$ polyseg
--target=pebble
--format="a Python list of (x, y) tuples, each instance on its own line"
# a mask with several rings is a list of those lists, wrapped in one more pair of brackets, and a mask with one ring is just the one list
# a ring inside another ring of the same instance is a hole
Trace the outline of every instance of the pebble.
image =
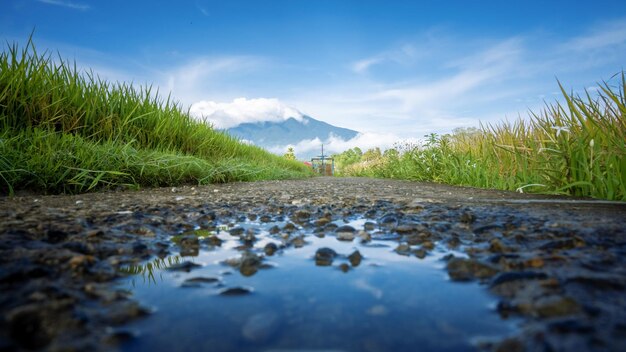
[(195, 278), (186, 279), (181, 285), (181, 287), (186, 288), (199, 288), (203, 286), (204, 284), (208, 284), (217, 283), (221, 281), (217, 278), (211, 277), (193, 277)]
[(44, 313), (39, 305), (29, 305), (18, 307), (8, 312), (5, 318), (8, 324), (8, 330), (9, 336), (18, 342), (22, 346), (28, 349), (39, 349), (44, 347), (50, 343), (52, 337), (45, 325), (42, 314)]
[(253, 289), (249, 287), (229, 287), (231, 288), (226, 288), (219, 291), (219, 295), (226, 296), (240, 296), (250, 294), (253, 292)]
[(492, 277), (498, 273), (497, 269), (489, 265), (473, 259), (457, 258), (452, 258), (447, 263), (448, 274), (453, 281), (467, 281), (477, 279), (486, 279)]
[(370, 233), (365, 231), (359, 231), (358, 235), (361, 239), (361, 242), (364, 243), (370, 242), (372, 239), (372, 237)]
[(304, 246), (307, 242), (305, 241), (303, 236), (298, 236), (294, 238), (289, 242), (296, 248), (300, 248)]
[(348, 256), (348, 259), (353, 267), (355, 267), (359, 266), (363, 258), (361, 254), (358, 250), (356, 250)]
[(179, 238), (179, 245), (184, 248), (198, 248), (200, 244), (199, 245), (199, 241), (198, 236), (194, 235), (185, 235)]
[(262, 261), (262, 257), (255, 254), (251, 252), (245, 251), (239, 260), (239, 269), (240, 273), (244, 276), (251, 276), (255, 274), (259, 269), (261, 265)]
[(404, 243), (402, 243), (398, 245), (394, 251), (399, 254), (402, 255), (406, 256), (410, 255), (411, 248), (408, 244)]
[(201, 265), (194, 263), (190, 261), (183, 261), (183, 262), (175, 264), (172, 265), (167, 268), (167, 270), (172, 271), (176, 271), (189, 272), (194, 269), (197, 268), (201, 267)]
[(204, 241), (210, 245), (213, 246), (221, 246), (223, 242), (224, 241), (217, 236), (215, 235), (211, 235), (213, 236), (208, 236)]
[(355, 237), (356, 230), (352, 226), (346, 225), (338, 227), (335, 231), (338, 240), (343, 241), (352, 241)]
[(549, 278), (545, 273), (539, 272), (523, 271), (521, 272), (508, 272), (500, 273), (494, 277), (491, 283), (492, 287), (514, 281), (525, 280), (540, 280)]
[(378, 221), (379, 226), (384, 229), (389, 230), (394, 230), (398, 225), (399, 220), (395, 214), (388, 214), (384, 216)]
[(416, 249), (412, 252), (417, 258), (422, 259), (426, 257), (427, 253), (427, 252), (425, 249), (421, 248), (417, 249)]
[(315, 259), (316, 265), (321, 266), (328, 266), (332, 265), (332, 263), (337, 254), (333, 249), (326, 247), (324, 247), (317, 250), (315, 255)]
[(264, 253), (269, 256), (271, 256), (278, 250), (278, 246), (275, 243), (271, 242), (267, 244), (266, 244), (264, 248)]
[(368, 221), (364, 223), (363, 228), (366, 231), (374, 231), (376, 227), (376, 224)]
[(539, 317), (546, 318), (558, 317), (581, 313), (581, 307), (576, 300), (570, 297), (556, 295), (550, 296), (542, 297), (534, 303), (534, 310)]

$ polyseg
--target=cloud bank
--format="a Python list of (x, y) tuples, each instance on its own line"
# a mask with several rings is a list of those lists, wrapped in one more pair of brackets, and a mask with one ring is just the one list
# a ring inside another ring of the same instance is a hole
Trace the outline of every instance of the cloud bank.
[(320, 154), (323, 143), (325, 155), (329, 155), (343, 152), (354, 147), (359, 147), (364, 152), (369, 149), (378, 147), (382, 150), (388, 149), (399, 143), (401, 144), (406, 142), (417, 143), (418, 139), (400, 139), (397, 135), (390, 133), (375, 133), (367, 132), (365, 133), (360, 133), (352, 139), (345, 140), (337, 136), (333, 136), (323, 141), (318, 138), (300, 141), (296, 144), (280, 145), (268, 148), (270, 152), (281, 155), (290, 147), (293, 147), (296, 155), (300, 159), (308, 159), (309, 156)]
[(195, 117), (201, 120), (211, 123), (215, 128), (224, 129), (235, 127), (243, 123), (251, 123), (265, 121), (280, 122), (292, 117), (300, 121), (304, 115), (296, 109), (288, 106), (284, 104), (277, 99), (271, 98), (257, 98), (253, 99), (241, 98), (237, 98), (229, 103), (222, 103), (204, 100), (193, 104), (190, 109), (190, 113)]

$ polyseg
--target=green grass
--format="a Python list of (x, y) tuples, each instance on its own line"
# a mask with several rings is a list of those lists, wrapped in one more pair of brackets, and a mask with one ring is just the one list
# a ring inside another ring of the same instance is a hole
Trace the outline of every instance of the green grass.
[(75, 193), (107, 188), (176, 185), (186, 183), (202, 184), (220, 182), (306, 177), (310, 175), (308, 168), (300, 163), (282, 158), (257, 147), (244, 144), (232, 137), (194, 119), (169, 97), (163, 98), (150, 87), (136, 87), (122, 83), (112, 83), (101, 79), (93, 72), (81, 73), (74, 64), (47, 53), (38, 53), (30, 39), (22, 49), (16, 44), (8, 45), (0, 55), (0, 194), (12, 193), (19, 189), (30, 189), (38, 191)]
[(459, 130), (450, 135), (439, 136), (432, 133), (423, 145), (405, 145), (389, 150), (374, 160), (354, 162), (354, 150), (345, 152), (345, 159), (352, 162), (339, 166), (343, 175), (395, 178), (516, 191), (567, 195), (626, 201), (626, 99), (625, 95), (626, 79), (623, 72), (620, 80), (615, 87), (603, 82), (597, 95), (586, 93), (582, 96), (566, 92), (559, 83), (565, 101), (549, 104), (539, 113), (531, 113), (529, 119), (519, 119), (515, 122), (483, 126), (479, 129)]

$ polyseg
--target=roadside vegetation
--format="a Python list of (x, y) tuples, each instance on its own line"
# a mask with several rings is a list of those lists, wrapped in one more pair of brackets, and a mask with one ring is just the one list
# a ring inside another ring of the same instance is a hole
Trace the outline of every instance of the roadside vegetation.
[(81, 72), (76, 65), (49, 53), (38, 53), (30, 39), (25, 47), (20, 48), (18, 44), (6, 45), (0, 56), (0, 194), (10, 194), (16, 190), (25, 189), (54, 193), (76, 193), (108, 188), (137, 188), (141, 186), (160, 186), (305, 177), (310, 175), (309, 169), (301, 163), (277, 156), (257, 147), (243, 144), (236, 139), (194, 119), (168, 96), (164, 98), (150, 87), (136, 87), (123, 83), (112, 83), (101, 79), (93, 72)]
[(586, 92), (583, 96), (568, 92), (559, 84), (564, 98), (562, 103), (556, 102), (548, 105), (539, 113), (530, 113), (529, 119), (519, 119), (513, 123), (482, 126), (478, 129), (458, 129), (448, 135), (430, 134), (423, 143), (399, 145), (382, 153), (378, 148), (363, 152), (356, 147), (335, 156), (340, 175), (404, 179), (516, 191), (567, 195), (626, 201), (626, 79), (623, 72), (620, 81), (614, 86), (604, 81), (597, 94)]

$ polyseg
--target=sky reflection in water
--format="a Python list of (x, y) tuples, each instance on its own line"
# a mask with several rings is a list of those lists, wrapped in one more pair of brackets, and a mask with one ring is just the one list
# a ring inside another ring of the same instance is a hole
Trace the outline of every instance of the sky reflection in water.
[[(235, 268), (225, 265), (223, 261), (241, 256), (239, 238), (222, 231), (219, 237), (225, 240), (221, 247), (203, 248), (196, 257), (175, 256), (150, 262), (150, 271), (143, 267), (130, 268), (138, 275), (130, 276), (125, 284), (133, 292), (134, 298), (156, 310), (149, 318), (131, 324), (130, 328), (139, 333), (139, 337), (124, 345), (123, 350), (290, 351), (298, 350), (349, 351), (449, 351), (472, 350), (472, 343), (480, 339), (505, 335), (513, 330), (513, 322), (502, 321), (492, 308), (496, 300), (476, 283), (453, 283), (448, 280), (441, 257), (450, 252), (440, 246), (424, 259), (394, 253), (397, 241), (372, 241), (364, 245), (358, 237), (352, 242), (339, 241), (332, 235), (319, 238), (311, 234), (305, 235), (306, 244), (299, 248), (289, 247), (265, 258), (262, 264), (270, 264), (250, 276), (244, 276)], [(267, 231), (272, 224), (246, 223), (244, 227), (262, 228), (252, 251), (261, 253), (268, 242), (282, 243), (279, 235), (270, 235)], [(314, 254), (321, 247), (331, 247), (338, 255), (330, 266), (315, 266)], [(166, 270), (170, 265), (179, 265), (183, 260), (203, 265), (188, 272)], [(356, 250), (362, 254), (363, 260), (354, 268), (347, 257)], [(251, 293), (219, 295), (230, 288), (251, 289)], [(358, 230), (363, 228), (364, 218), (349, 223)], [(342, 263), (350, 268), (346, 273), (338, 268)]]

